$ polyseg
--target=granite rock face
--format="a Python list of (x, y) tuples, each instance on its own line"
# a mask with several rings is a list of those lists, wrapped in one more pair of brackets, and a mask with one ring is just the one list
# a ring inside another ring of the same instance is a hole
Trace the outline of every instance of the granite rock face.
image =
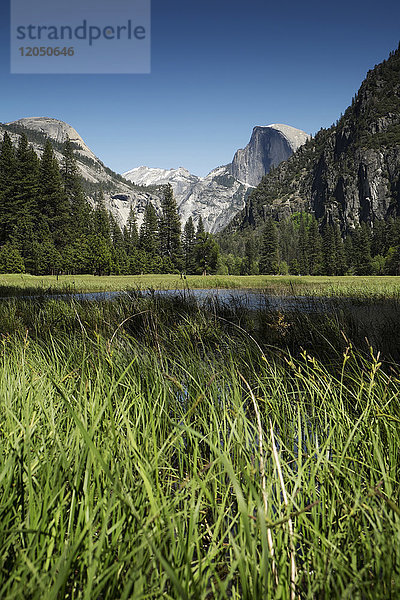
[(285, 162), (265, 176), (249, 197), (244, 210), (230, 225), (230, 230), (240, 229), (247, 226), (261, 226), (267, 215), (280, 219), (300, 211), (312, 212), (320, 222), (339, 223), (343, 236), (363, 222), (372, 227), (376, 221), (400, 216), (400, 45), (398, 50), (391, 53), (389, 58), (370, 70), (351, 104), (337, 122), (328, 129), (321, 129), (313, 139), (307, 141)]
[(232, 163), (216, 168), (203, 178), (197, 177), (182, 167), (168, 170), (142, 166), (123, 173), (124, 178), (141, 185), (162, 185), (170, 182), (173, 187), (180, 215), (184, 224), (191, 215), (196, 225), (201, 215), (206, 229), (213, 233), (220, 231), (244, 208), (248, 195), (270, 169), (285, 160), (310, 137), (302, 131), (286, 125), (276, 124), (263, 127), (259, 126), (254, 128), (249, 144), (242, 150), (237, 150)]
[(83, 180), (85, 190), (90, 203), (94, 204), (96, 193), (102, 187), (106, 207), (113, 215), (122, 228), (128, 220), (131, 206), (136, 214), (139, 227), (142, 222), (146, 205), (150, 201), (159, 213), (160, 209), (162, 189), (147, 190), (134, 185), (106, 167), (89, 148), (75, 129), (68, 124), (60, 120), (43, 117), (32, 117), (5, 124), (0, 124), (0, 140), (6, 130), (16, 146), (21, 135), (23, 132), (40, 158), (42, 154), (45, 142), (48, 137), (52, 141), (56, 157), (61, 165), (62, 157), (62, 145), (68, 137), (73, 144), (78, 168)]
[(240, 181), (254, 187), (259, 184), (263, 176), (267, 174), (272, 167), (276, 167), (283, 161), (287, 160), (309, 137), (305, 132), (287, 125), (281, 124), (274, 124), (266, 126), (258, 126), (254, 127), (249, 144), (243, 149), (237, 151), (230, 166), (230, 171), (233, 176)]
[(191, 217), (196, 225), (201, 216), (207, 231), (214, 233), (223, 228), (244, 206), (247, 195), (252, 188), (245, 184), (238, 181), (231, 175), (229, 166), (223, 166), (211, 171), (206, 177), (201, 178), (192, 174), (184, 168), (166, 170), (146, 167), (139, 167), (124, 173), (123, 177), (140, 185), (164, 185), (168, 183), (172, 185), (177, 203), (179, 213), (183, 224)]
[(29, 142), (40, 157), (47, 138), (52, 141), (57, 159), (61, 164), (62, 158), (62, 145), (68, 137), (73, 145), (79, 169), (89, 201), (94, 205), (96, 194), (101, 186), (104, 195), (106, 208), (112, 213), (121, 227), (127, 223), (131, 207), (135, 212), (139, 228), (142, 222), (146, 205), (151, 202), (160, 215), (164, 184), (171, 183), (183, 225), (191, 215), (196, 225), (201, 216), (206, 230), (215, 233), (224, 228), (244, 207), (249, 194), (269, 169), (287, 159), (308, 137), (304, 132), (286, 125), (274, 125), (255, 127), (249, 143), (244, 150), (237, 150), (232, 163), (216, 168), (203, 178), (194, 175), (182, 167), (170, 170), (144, 167), (134, 168), (121, 176), (108, 169), (91, 150), (73, 127), (62, 121), (45, 117), (31, 117), (5, 124), (0, 124), (0, 140), (6, 130), (16, 145), (22, 133), (26, 134)]

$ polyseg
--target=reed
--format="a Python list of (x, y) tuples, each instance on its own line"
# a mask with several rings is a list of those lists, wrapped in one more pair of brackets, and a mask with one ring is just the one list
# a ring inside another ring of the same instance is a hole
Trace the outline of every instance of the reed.
[(5, 598), (119, 598), (256, 599), (397, 598), (400, 591), (400, 507), (399, 488), (400, 442), (399, 373), (394, 363), (383, 362), (375, 350), (360, 350), (344, 338), (331, 315), (321, 333), (328, 341), (318, 357), (316, 331), (313, 344), (288, 344), (282, 332), (299, 326), (301, 316), (287, 328), (275, 314), (281, 338), (266, 323), (273, 315), (257, 318), (238, 306), (235, 311), (226, 306), (200, 307), (189, 298), (172, 300), (136, 297), (110, 302), (42, 301), (10, 300), (0, 306), (0, 449), (0, 597)]

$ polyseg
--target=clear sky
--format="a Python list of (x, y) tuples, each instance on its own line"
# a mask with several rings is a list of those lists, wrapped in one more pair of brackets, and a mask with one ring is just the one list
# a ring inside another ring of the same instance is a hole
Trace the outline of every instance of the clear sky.
[(152, 0), (152, 71), (150, 75), (11, 75), (9, 64), (9, 12), (7, 0), (0, 0), (0, 122), (7, 122), (30, 116), (46, 116), (61, 119), (71, 124), (106, 165), (119, 172), (143, 165), (166, 168), (185, 167), (197, 175), (204, 175), (217, 166), (230, 162), (235, 150), (247, 144), (254, 126), (275, 123), (286, 123), (310, 133), (331, 125), (347, 107), (369, 69), (386, 58), (391, 50), (397, 48), (400, 38), (400, 2), (393, 0), (284, 1), (268, 0)]

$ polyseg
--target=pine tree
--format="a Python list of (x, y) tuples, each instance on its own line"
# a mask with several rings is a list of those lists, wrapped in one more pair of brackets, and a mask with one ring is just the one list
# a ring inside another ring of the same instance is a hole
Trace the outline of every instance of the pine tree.
[(56, 247), (64, 246), (66, 240), (65, 231), (68, 224), (68, 205), (57, 160), (49, 139), (46, 143), (40, 163), (40, 190), (38, 203), (39, 221), (38, 226), (41, 233), (41, 237), (45, 237), (47, 232), (50, 233)]
[(3, 139), (0, 157), (0, 244), (4, 244), (10, 237), (11, 231), (11, 223), (10, 218), (15, 190), (16, 174), (16, 164), (15, 153), (9, 136), (6, 132)]
[(111, 234), (111, 240), (112, 244), (111, 248), (112, 268), (112, 272), (118, 275), (121, 274), (127, 274), (129, 269), (128, 256), (125, 247), (125, 242), (123, 234), (115, 218), (111, 214), (109, 215)]
[(24, 259), (26, 268), (30, 272), (33, 267), (30, 263), (32, 257), (33, 245), (37, 237), (36, 229), (38, 221), (39, 164), (39, 160), (33, 149), (28, 145), (28, 141), (25, 135), (21, 135), (16, 154), (16, 180), (15, 191), (9, 217), (10, 221), (11, 237), (12, 242), (20, 251)]
[(159, 250), (159, 234), (157, 214), (152, 204), (149, 202), (146, 206), (142, 225), (140, 229), (139, 247), (153, 258), (155, 257)]
[(105, 206), (104, 197), (101, 190), (97, 197), (96, 205), (92, 215), (92, 233), (96, 235), (100, 235), (102, 237), (111, 245), (111, 229), (110, 216)]
[(335, 222), (334, 229), (334, 238), (336, 257), (336, 268), (335, 275), (344, 275), (347, 269), (346, 257), (345, 252), (343, 241), (341, 234), (339, 225)]
[(372, 271), (371, 244), (371, 238), (370, 231), (366, 223), (363, 223), (353, 231), (353, 259), (354, 271), (356, 275), (370, 275)]
[(185, 265), (185, 271), (190, 274), (195, 273), (196, 268), (195, 253), (196, 235), (192, 217), (189, 218), (184, 227), (183, 238), (183, 246)]
[(371, 244), (371, 255), (373, 256), (380, 255), (384, 256), (387, 252), (389, 246), (387, 237), (387, 227), (385, 221), (381, 220), (376, 220), (373, 225), (373, 228)]
[(312, 275), (321, 275), (323, 272), (322, 238), (319, 232), (317, 220), (313, 217), (311, 220), (308, 231), (308, 250), (309, 272)]
[(131, 205), (129, 216), (127, 223), (124, 234), (125, 246), (128, 255), (132, 254), (137, 247), (139, 243), (139, 239), (136, 216)]
[(308, 257), (309, 249), (309, 244), (308, 235), (305, 217), (304, 213), (301, 213), (300, 217), (299, 232), (298, 236), (299, 240), (298, 254), (299, 268), (301, 274), (309, 274), (309, 255)]
[(201, 235), (205, 233), (205, 229), (203, 221), (201, 216), (200, 216), (197, 224), (196, 235), (196, 242), (200, 237)]
[(241, 275), (251, 275), (258, 274), (258, 270), (256, 260), (256, 246), (253, 238), (249, 237), (245, 242), (245, 246), (244, 257), (241, 266)]
[(9, 242), (8, 242), (0, 247), (0, 273), (25, 273), (25, 268), (23, 259), (18, 249)]
[(196, 235), (196, 244), (194, 249), (196, 264), (196, 270), (198, 274), (206, 275), (214, 272), (217, 268), (219, 256), (219, 247), (212, 234), (202, 231)]
[(337, 258), (335, 236), (334, 229), (331, 224), (326, 224), (322, 235), (323, 243), (324, 272), (324, 274), (329, 275), (335, 275), (337, 270)]
[(83, 235), (88, 233), (88, 228), (90, 213), (90, 209), (84, 194), (81, 177), (80, 177), (71, 141), (67, 138), (64, 144), (62, 170), (62, 176), (64, 189), (69, 205), (70, 220), (68, 233), (71, 241), (76, 239)]
[(165, 187), (164, 196), (161, 203), (162, 207), (162, 214), (159, 225), (160, 241), (160, 246), (162, 257), (170, 259), (174, 268), (178, 269), (182, 269), (182, 258), (183, 260), (181, 241), (181, 225), (176, 203), (173, 192), (172, 186), (169, 184)]
[(279, 257), (281, 261), (285, 261), (286, 263), (291, 265), (295, 258), (297, 261), (298, 251), (298, 231), (295, 230), (293, 219), (289, 218), (290, 219), (285, 219), (279, 223), (279, 233), (278, 237), (279, 241)]
[(278, 241), (276, 226), (271, 217), (266, 220), (263, 230), (261, 250), (259, 265), (259, 270), (260, 274), (277, 274), (279, 270)]

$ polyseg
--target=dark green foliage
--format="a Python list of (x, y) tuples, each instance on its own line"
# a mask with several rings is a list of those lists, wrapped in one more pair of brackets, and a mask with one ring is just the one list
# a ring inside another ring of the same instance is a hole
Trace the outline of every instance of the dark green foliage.
[(189, 218), (184, 227), (182, 244), (183, 242), (183, 248), (185, 265), (185, 269), (186, 273), (191, 274), (196, 273), (195, 251), (196, 237), (195, 230), (192, 217)]
[(65, 232), (68, 225), (69, 212), (68, 207), (67, 197), (64, 190), (58, 163), (54, 155), (53, 148), (49, 140), (47, 140), (40, 164), (40, 185), (38, 206), (38, 210), (41, 216), (38, 225), (44, 236), (49, 232), (53, 237), (56, 246), (61, 247), (66, 243)]
[(300, 273), (309, 273), (309, 245), (308, 232), (306, 223), (306, 219), (304, 213), (301, 213), (299, 227), (299, 231), (298, 235), (299, 237), (299, 248), (298, 257)]
[(246, 241), (245, 245), (245, 249), (244, 258), (241, 265), (240, 275), (249, 275), (258, 274), (257, 259), (257, 251), (255, 242), (253, 237), (249, 237)]
[(352, 235), (353, 250), (352, 257), (352, 267), (355, 275), (367, 275), (371, 274), (372, 270), (371, 243), (370, 231), (367, 225), (364, 222), (361, 227), (356, 228)]
[(212, 273), (217, 269), (219, 254), (219, 247), (213, 236), (210, 233), (198, 231), (196, 237), (196, 244), (194, 250), (197, 274), (204, 274), (204, 275)]
[(279, 270), (278, 239), (278, 237), (275, 223), (273, 222), (272, 218), (268, 218), (264, 226), (263, 233), (259, 269), (261, 274), (277, 274)]
[(24, 262), (22, 257), (17, 247), (10, 245), (12, 244), (8, 242), (0, 248), (0, 273), (22, 273), (25, 271)]
[(158, 218), (155, 209), (151, 203), (148, 203), (145, 208), (144, 219), (140, 231), (139, 245), (141, 249), (154, 258), (159, 250), (159, 239)]
[(308, 246), (307, 251), (309, 270), (310, 275), (319, 275), (323, 273), (323, 265), (322, 238), (319, 232), (317, 221), (313, 218), (311, 221), (308, 231)]
[(124, 237), (127, 253), (130, 254), (138, 247), (139, 242), (139, 238), (137, 224), (137, 220), (134, 211), (131, 207), (126, 227), (124, 233)]
[(201, 219), (195, 235), (192, 219), (187, 224), (184, 237), (185, 251), (184, 256), (181, 238), (181, 226), (176, 204), (171, 186), (166, 186), (160, 219), (150, 201), (145, 210), (143, 223), (138, 234), (137, 219), (132, 209), (123, 232), (112, 215), (106, 210), (102, 190), (96, 190), (94, 208), (87, 200), (75, 157), (76, 145), (67, 139), (64, 145), (54, 144), (58, 151), (63, 150), (62, 163), (59, 167), (54, 154), (53, 143), (40, 137), (31, 136), (31, 140), (43, 142), (44, 148), (40, 162), (28, 142), (27, 137), (22, 134), (15, 152), (9, 136), (5, 134), (0, 155), (0, 244), (1, 258), (0, 269), (5, 272), (20, 272), (24, 270), (37, 275), (64, 273), (91, 273), (100, 275), (150, 273), (171, 273), (184, 268), (191, 273), (214, 272), (218, 269), (219, 248), (213, 237), (205, 231)]
[(8, 226), (7, 239), (11, 241), (14, 246), (17, 247), (23, 258), (27, 270), (32, 270), (32, 259), (34, 244), (36, 240), (36, 230), (39, 214), (38, 204), (39, 184), (39, 161), (35, 153), (28, 145), (26, 137), (22, 136), (19, 141), (16, 153), (16, 160), (15, 185), (13, 191), (12, 201), (9, 205), (9, 211), (7, 215)]
[(181, 225), (176, 203), (172, 187), (169, 183), (165, 188), (164, 195), (162, 201), (162, 213), (159, 224), (160, 248), (161, 254), (164, 258), (168, 259), (171, 264), (173, 269), (181, 270), (183, 266), (183, 255), (181, 243)]
[(9, 238), (11, 233), (10, 218), (15, 190), (16, 180), (16, 164), (15, 153), (9, 135), (5, 132), (0, 155), (0, 243), (4, 243)]
[[(295, 152), (290, 158), (268, 173), (248, 198), (245, 209), (232, 222), (224, 233), (224, 251), (231, 251), (227, 238), (232, 234), (246, 237), (248, 228), (255, 229), (259, 238), (266, 218), (271, 215), (279, 222), (288, 218), (288, 212), (313, 214), (319, 223), (340, 224), (341, 236), (346, 238), (362, 221), (374, 228), (378, 214), (380, 219), (387, 220), (400, 215), (400, 189), (399, 166), (400, 130), (400, 50), (396, 49), (387, 60), (376, 66), (367, 75), (352, 103), (338, 121), (328, 129), (322, 129)], [(296, 246), (300, 254), (291, 256), (288, 264), (293, 264), (301, 272), (315, 272), (315, 268), (305, 264), (308, 258), (302, 246), (303, 235), (298, 232), (300, 244)], [(374, 256), (385, 256), (390, 248), (399, 245), (398, 241), (385, 244), (381, 230), (381, 241), (372, 240), (372, 251)], [(332, 268), (332, 260), (325, 259), (325, 265), (330, 262), (329, 270), (344, 271), (347, 267), (339, 256), (339, 266)], [(371, 204), (372, 189), (378, 189), (377, 207)], [(232, 248), (239, 245), (236, 237), (232, 242)], [(359, 265), (356, 269), (367, 270), (369, 265), (363, 267)], [(280, 244), (285, 246), (283, 231)], [(353, 207), (355, 196), (359, 204)], [(342, 247), (337, 243), (339, 255)]]
[(84, 235), (86, 226), (89, 219), (90, 209), (85, 197), (82, 184), (82, 180), (79, 175), (72, 144), (68, 138), (64, 143), (62, 172), (62, 176), (64, 191), (69, 204), (69, 208), (71, 227), (69, 231), (70, 239)]

